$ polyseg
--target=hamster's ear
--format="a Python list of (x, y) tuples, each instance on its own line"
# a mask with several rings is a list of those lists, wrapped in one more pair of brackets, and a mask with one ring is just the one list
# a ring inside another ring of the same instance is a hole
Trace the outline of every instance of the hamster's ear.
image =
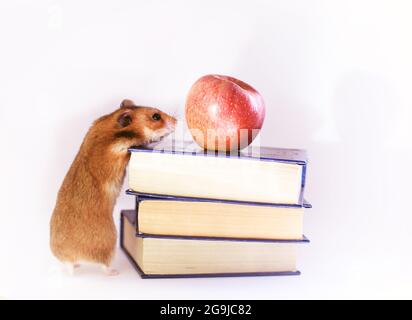
[(135, 106), (134, 102), (132, 100), (128, 99), (124, 99), (121, 104), (120, 107), (120, 108), (124, 108), (131, 107)]
[(117, 120), (118, 123), (122, 128), (128, 126), (132, 122), (132, 118), (129, 112), (125, 112), (121, 114), (120, 114)]

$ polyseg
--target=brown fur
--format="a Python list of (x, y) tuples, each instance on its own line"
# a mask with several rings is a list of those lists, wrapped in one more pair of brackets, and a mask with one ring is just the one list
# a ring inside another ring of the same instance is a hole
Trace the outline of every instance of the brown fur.
[[(58, 193), (56, 204), (50, 223), (50, 243), (53, 254), (61, 261), (74, 264), (81, 261), (96, 262), (109, 267), (115, 251), (116, 241), (116, 230), (112, 215), (113, 209), (124, 179), (125, 171), (130, 155), (127, 151), (128, 147), (142, 145), (167, 134), (173, 130), (176, 122), (174, 118), (154, 108), (136, 107), (131, 100), (124, 100), (120, 108), (110, 114), (103, 116), (95, 121), (86, 135), (78, 153), (71, 166)], [(160, 113), (161, 119), (156, 121), (151, 117), (155, 113)]]

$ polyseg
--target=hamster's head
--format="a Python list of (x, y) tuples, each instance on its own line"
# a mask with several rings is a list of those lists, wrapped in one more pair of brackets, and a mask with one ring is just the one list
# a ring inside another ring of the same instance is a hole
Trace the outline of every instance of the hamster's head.
[(111, 117), (114, 121), (114, 126), (113, 137), (116, 145), (125, 147), (147, 145), (159, 141), (171, 133), (175, 130), (176, 120), (175, 118), (163, 112), (156, 108), (139, 106), (135, 105), (132, 100), (124, 100), (119, 109), (114, 112)]

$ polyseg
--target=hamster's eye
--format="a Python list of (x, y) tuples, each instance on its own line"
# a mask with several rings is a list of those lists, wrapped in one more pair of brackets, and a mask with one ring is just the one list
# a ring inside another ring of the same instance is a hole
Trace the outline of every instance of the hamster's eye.
[(161, 115), (159, 113), (155, 113), (152, 115), (152, 119), (156, 121), (159, 121), (161, 119)]

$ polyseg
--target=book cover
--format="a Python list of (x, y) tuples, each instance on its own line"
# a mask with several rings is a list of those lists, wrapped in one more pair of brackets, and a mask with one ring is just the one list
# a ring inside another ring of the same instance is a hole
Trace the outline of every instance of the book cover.
[(197, 202), (213, 202), (233, 204), (246, 205), (264, 206), (275, 207), (281, 207), (312, 208), (312, 205), (304, 198), (301, 204), (288, 204), (266, 203), (245, 201), (214, 199), (207, 198), (189, 197), (167, 195), (154, 194), (138, 192), (130, 189), (126, 190), (126, 194), (136, 196), (136, 206), (139, 201), (150, 200), (178, 201)]
[(190, 141), (185, 141), (183, 142), (172, 142), (171, 144), (162, 146), (162, 148), (149, 149), (144, 147), (133, 147), (129, 148), (129, 152), (150, 152), (159, 153), (180, 154), (196, 156), (210, 156), (230, 158), (253, 159), (263, 161), (272, 161), (292, 163), (306, 165), (307, 163), (307, 155), (305, 150), (301, 149), (278, 148), (268, 147), (255, 147), (249, 146), (241, 151), (232, 151), (229, 153), (221, 152), (217, 152), (200, 148), (198, 145)]
[[(124, 219), (126, 219), (133, 225), (137, 227), (137, 212), (134, 210), (122, 210), (121, 213), (120, 242), (120, 246), (130, 262), (142, 278), (188, 278), (211, 277), (235, 277), (258, 276), (273, 276), (296, 275), (300, 275), (300, 271), (282, 272), (259, 272), (237, 273), (191, 274), (163, 274), (149, 275), (144, 273), (125, 248), (123, 243), (124, 235), (123, 237), (124, 227)], [(253, 241), (262, 242), (285, 243), (303, 243), (310, 241), (304, 236), (302, 240), (272, 240), (250, 239), (207, 238), (203, 237), (192, 237), (170, 236), (165, 236), (141, 234), (136, 231), (135, 237), (161, 238), (202, 240), (207, 241), (207, 240), (234, 241), (246, 241), (248, 242)]]

